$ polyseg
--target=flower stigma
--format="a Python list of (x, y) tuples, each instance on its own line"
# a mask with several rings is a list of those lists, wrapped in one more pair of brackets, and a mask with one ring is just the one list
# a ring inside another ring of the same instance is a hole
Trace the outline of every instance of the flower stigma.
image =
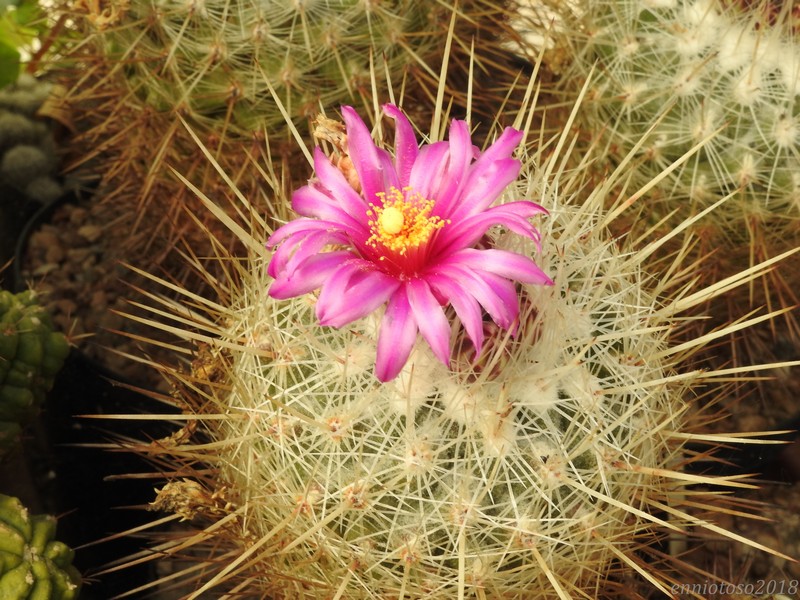
[(376, 249), (385, 249), (397, 255), (404, 256), (411, 250), (427, 243), (435, 231), (445, 226), (449, 221), (430, 214), (435, 204), (434, 200), (427, 200), (407, 186), (401, 191), (392, 185), (388, 192), (381, 192), (377, 194), (381, 201), (381, 206), (371, 205), (367, 213), (371, 235), (366, 244)]
[(378, 226), (385, 232), (391, 235), (398, 234), (402, 229), (405, 221), (403, 213), (400, 210), (393, 206), (389, 206), (384, 209), (379, 218)]

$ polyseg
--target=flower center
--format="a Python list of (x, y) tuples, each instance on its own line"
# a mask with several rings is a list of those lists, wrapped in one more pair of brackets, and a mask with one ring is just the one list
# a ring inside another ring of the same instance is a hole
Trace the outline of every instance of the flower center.
[(377, 194), (382, 202), (381, 206), (371, 205), (367, 213), (371, 235), (366, 244), (373, 248), (388, 250), (396, 255), (405, 256), (408, 252), (426, 243), (435, 231), (443, 227), (448, 221), (430, 215), (435, 203), (425, 198), (408, 188), (401, 191), (393, 186), (387, 191)]
[(391, 235), (395, 235), (401, 232), (405, 221), (405, 219), (402, 211), (393, 206), (389, 206), (382, 211), (378, 219), (378, 227), (387, 234)]

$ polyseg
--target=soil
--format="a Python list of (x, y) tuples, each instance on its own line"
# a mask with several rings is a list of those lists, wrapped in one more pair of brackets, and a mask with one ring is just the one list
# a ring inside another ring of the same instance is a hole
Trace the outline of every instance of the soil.
[[(750, 481), (758, 485), (757, 489), (736, 491), (731, 497), (764, 519), (758, 520), (736, 515), (715, 514), (715, 523), (754, 542), (775, 550), (793, 559), (800, 558), (800, 413), (800, 365), (761, 373), (769, 380), (748, 382), (734, 394), (722, 398), (719, 408), (727, 414), (726, 418), (712, 425), (711, 429), (720, 432), (759, 432), (784, 431), (782, 434), (759, 436), (764, 439), (781, 440), (783, 444), (769, 445), (749, 445), (719, 450), (716, 455), (726, 463), (710, 466), (709, 470), (722, 474), (752, 474)], [(800, 562), (754, 549), (742, 543), (732, 543), (715, 534), (709, 534), (707, 538), (697, 544), (689, 557), (691, 563), (736, 584), (763, 585), (763, 591), (754, 590), (753, 596), (769, 597), (766, 592), (788, 590), (792, 582), (800, 582)], [(800, 348), (779, 318), (774, 323), (775, 331), (768, 325), (755, 327), (745, 331), (754, 364), (776, 361), (800, 361)], [(725, 347), (717, 349), (718, 357), (713, 363), (720, 364), (725, 354)], [(731, 598), (730, 594), (708, 594), (708, 598)], [(784, 598), (798, 598), (800, 593), (784, 593)]]
[(19, 289), (33, 288), (42, 294), (42, 303), (49, 308), (57, 327), (66, 334), (77, 350), (111, 377), (149, 389), (166, 390), (164, 380), (153, 367), (129, 357), (149, 357), (156, 361), (167, 362), (174, 361), (174, 354), (137, 341), (135, 337), (163, 339), (155, 329), (125, 317), (124, 313), (151, 317), (131, 303), (145, 300), (136, 288), (147, 287), (147, 280), (128, 268), (118, 249), (121, 236), (127, 235), (123, 217), (114, 214), (114, 208), (106, 204), (67, 197), (34, 217), (19, 243), (15, 286)]
[[(152, 439), (164, 436), (172, 429), (147, 422), (89, 419), (82, 416), (128, 413), (169, 413), (171, 408), (117, 382), (127, 379), (146, 389), (164, 387), (161, 379), (153, 369), (109, 352), (104, 345), (135, 354), (140, 352), (132, 340), (101, 328), (106, 327), (138, 332), (122, 317), (111, 312), (115, 307), (131, 312), (126, 300), (131, 298), (121, 280), (131, 274), (113, 258), (113, 240), (108, 237), (108, 216), (72, 198), (44, 210), (39, 217), (34, 217), (40, 207), (21, 196), (3, 192), (0, 214), (0, 267), (0, 284), (11, 291), (31, 286), (43, 294), (59, 328), (69, 334), (74, 346), (41, 410), (40, 418), (27, 427), (18, 447), (0, 460), (0, 492), (18, 497), (32, 514), (52, 514), (58, 517), (56, 538), (76, 550), (74, 563), (85, 577), (81, 600), (108, 600), (154, 578), (149, 563), (98, 577), (97, 573), (106, 562), (141, 551), (146, 543), (134, 536), (100, 542), (103, 538), (151, 521), (152, 514), (142, 510), (154, 497), (153, 488), (161, 481), (160, 473), (139, 456), (108, 449), (121, 435), (136, 439)], [(19, 264), (20, 232), (33, 221), (38, 223), (24, 247), (25, 264)]]

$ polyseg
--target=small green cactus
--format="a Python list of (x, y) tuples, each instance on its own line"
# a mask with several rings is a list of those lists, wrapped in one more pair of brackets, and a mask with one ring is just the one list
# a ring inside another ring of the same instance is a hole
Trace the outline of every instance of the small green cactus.
[(81, 575), (73, 565), (74, 551), (65, 544), (55, 539), (57, 520), (49, 515), (29, 515), (28, 511), (17, 498), (0, 494), (0, 598), (7, 600), (77, 600), (81, 585)]
[(0, 452), (7, 450), (15, 443), (22, 426), (33, 417), (53, 384), (55, 378), (69, 352), (69, 345), (64, 335), (54, 329), (50, 316), (37, 302), (35, 292), (27, 291), (15, 294), (4, 290), (0, 292)]
[(63, 185), (57, 180), (58, 159), (52, 132), (46, 123), (36, 118), (37, 112), (51, 92), (53, 85), (37, 80), (29, 74), (22, 74), (15, 83), (0, 90), (0, 189), (7, 186), (25, 194), (27, 198), (43, 204), (51, 203), (64, 193)]

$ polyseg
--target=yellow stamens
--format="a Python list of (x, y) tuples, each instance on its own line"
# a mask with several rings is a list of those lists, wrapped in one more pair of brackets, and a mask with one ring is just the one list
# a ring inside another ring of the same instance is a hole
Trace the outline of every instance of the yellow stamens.
[(367, 243), (374, 248), (381, 247), (399, 255), (404, 255), (410, 250), (427, 242), (435, 231), (443, 227), (447, 222), (439, 217), (430, 215), (435, 203), (406, 188), (402, 191), (392, 186), (388, 192), (377, 194), (382, 201), (382, 206), (370, 205), (372, 209), (368, 212), (371, 235)]

